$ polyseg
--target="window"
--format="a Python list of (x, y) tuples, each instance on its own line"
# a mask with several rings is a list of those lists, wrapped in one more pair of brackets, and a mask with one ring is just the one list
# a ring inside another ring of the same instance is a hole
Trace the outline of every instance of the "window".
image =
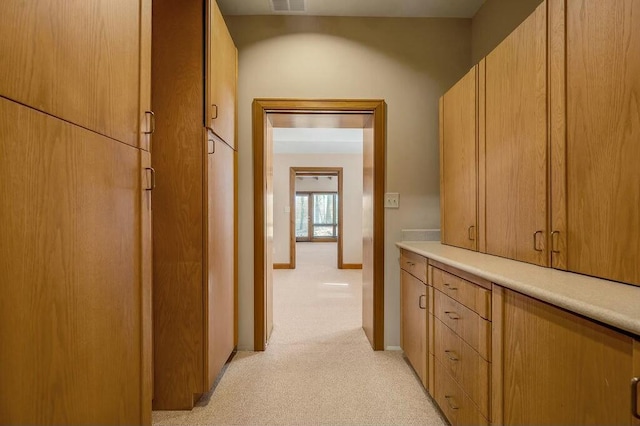
[(304, 192), (296, 192), (295, 203), (295, 229), (296, 241), (336, 241), (338, 234), (338, 194), (334, 192), (328, 193)]

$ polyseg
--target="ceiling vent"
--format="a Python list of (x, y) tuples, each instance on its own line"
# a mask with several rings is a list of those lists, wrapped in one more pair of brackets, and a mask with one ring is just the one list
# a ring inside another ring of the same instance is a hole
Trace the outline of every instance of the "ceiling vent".
[(271, 7), (274, 12), (291, 12), (298, 13), (305, 12), (305, 0), (271, 0)]

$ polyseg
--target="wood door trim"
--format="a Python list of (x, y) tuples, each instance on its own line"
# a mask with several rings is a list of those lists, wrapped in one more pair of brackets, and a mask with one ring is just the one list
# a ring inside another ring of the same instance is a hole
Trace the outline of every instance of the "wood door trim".
[(265, 129), (267, 125), (267, 113), (330, 113), (355, 114), (359, 113), (372, 114), (374, 134), (374, 158), (373, 243), (373, 315), (374, 321), (372, 346), (376, 350), (384, 350), (384, 200), (385, 178), (386, 106), (384, 100), (312, 100), (290, 99), (254, 99), (252, 109), (254, 191), (254, 350), (261, 351), (266, 349), (265, 314), (266, 293), (265, 288), (265, 236), (263, 231), (265, 227), (265, 147)]
[[(328, 175), (337, 176), (338, 182), (338, 226), (337, 249), (337, 265), (338, 269), (343, 269), (343, 167), (290, 167), (289, 172), (290, 225), (289, 246), (289, 269), (296, 269), (296, 248), (295, 225), (295, 198), (296, 194), (295, 187), (295, 177), (300, 174), (311, 176), (318, 175)], [(331, 239), (326, 241), (335, 242)]]

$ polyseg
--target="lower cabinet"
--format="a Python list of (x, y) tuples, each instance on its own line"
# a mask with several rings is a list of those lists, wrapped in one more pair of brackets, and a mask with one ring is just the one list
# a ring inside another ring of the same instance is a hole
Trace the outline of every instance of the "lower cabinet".
[(590, 424), (614, 424), (621, 425), (640, 424), (639, 420), (631, 411), (637, 412), (638, 399), (636, 387), (635, 402), (631, 397), (633, 393), (632, 378), (640, 376), (640, 342), (631, 336), (516, 292), (494, 285), (494, 353), (500, 353), (501, 363), (493, 372), (493, 421), (498, 424), (562, 424), (567, 425)]
[(422, 382), (423, 386), (427, 386), (428, 375), (427, 368), (427, 295), (427, 285), (412, 275), (403, 270), (401, 274), (401, 346), (407, 358)]

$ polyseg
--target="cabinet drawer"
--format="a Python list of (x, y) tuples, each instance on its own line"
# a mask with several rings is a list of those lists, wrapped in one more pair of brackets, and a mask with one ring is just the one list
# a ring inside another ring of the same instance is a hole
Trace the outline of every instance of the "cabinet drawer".
[(481, 316), (486, 319), (491, 320), (491, 291), (472, 283), (457, 276), (444, 271), (437, 268), (433, 268), (433, 286), (445, 294), (461, 303)]
[(489, 421), (483, 416), (475, 405), (455, 381), (447, 372), (444, 366), (443, 366), (436, 357), (435, 364), (435, 399), (442, 411), (450, 422), (452, 426), (463, 425), (489, 425)]
[(489, 418), (489, 378), (490, 364), (485, 360), (469, 345), (439, 320), (435, 318), (435, 357), (451, 376), (463, 389), (477, 406), (483, 416)]
[(400, 260), (400, 267), (422, 281), (422, 282), (427, 283), (426, 270), (427, 272), (427, 259), (424, 257), (415, 253), (406, 250), (402, 250)]
[(434, 290), (434, 315), (465, 341), (485, 359), (491, 361), (491, 322), (484, 319), (468, 308), (442, 293), (438, 290)]

